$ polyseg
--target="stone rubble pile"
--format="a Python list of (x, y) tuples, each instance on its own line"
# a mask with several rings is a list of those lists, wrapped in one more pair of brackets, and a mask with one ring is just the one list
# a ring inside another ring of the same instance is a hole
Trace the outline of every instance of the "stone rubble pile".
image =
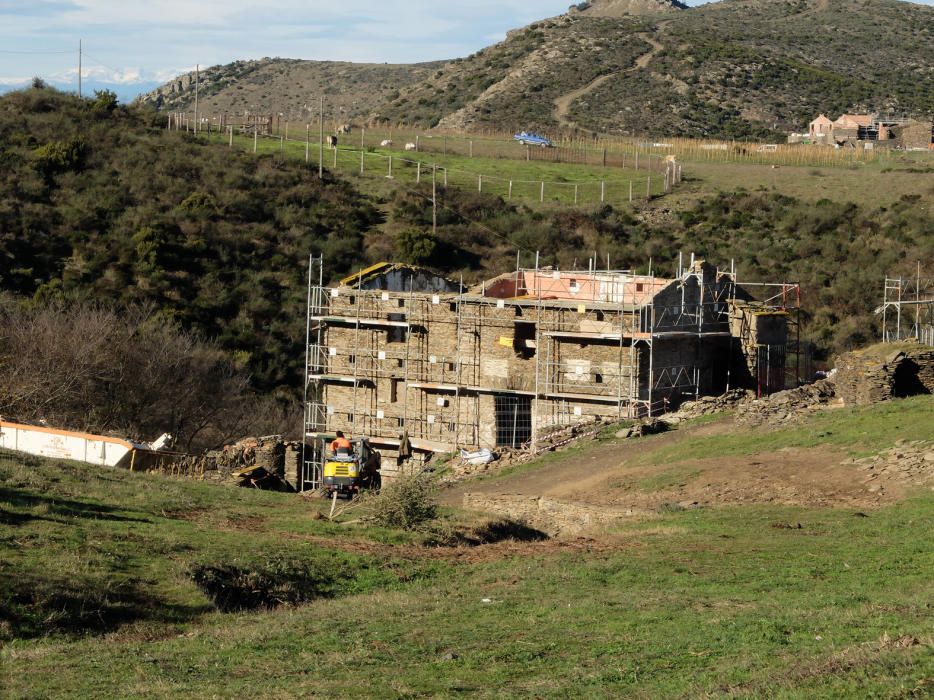
[(748, 424), (767, 423), (781, 423), (793, 421), (824, 408), (836, 399), (835, 381), (828, 379), (823, 379), (811, 384), (776, 393), (769, 396), (743, 402), (736, 406), (736, 422)]
[(612, 419), (593, 418), (570, 426), (554, 426), (546, 428), (537, 436), (537, 448), (535, 452), (527, 449), (497, 448), (494, 461), (486, 464), (473, 465), (457, 456), (448, 463), (450, 470), (441, 480), (445, 483), (454, 483), (476, 475), (531, 461), (543, 453), (553, 451), (577, 441), (585, 439), (596, 439), (606, 426), (615, 423)]
[(236, 483), (232, 476), (236, 472), (249, 467), (257, 467), (280, 479), (290, 479), (291, 475), (297, 474), (301, 452), (301, 443), (285, 441), (278, 435), (259, 437), (249, 437), (241, 439), (218, 450), (212, 450), (200, 455), (189, 455), (175, 459), (150, 471), (176, 476), (191, 478), (218, 483)]
[(893, 448), (872, 456), (849, 460), (848, 463), (856, 465), (867, 474), (862, 481), (871, 493), (884, 493), (886, 484), (893, 482), (908, 486), (923, 485), (934, 482), (934, 442), (898, 440)]
[(755, 399), (755, 393), (749, 390), (741, 389), (733, 389), (719, 396), (703, 396), (694, 401), (687, 401), (681, 404), (677, 411), (663, 416), (662, 420), (675, 419), (672, 424), (688, 419), (734, 409), (740, 403)]

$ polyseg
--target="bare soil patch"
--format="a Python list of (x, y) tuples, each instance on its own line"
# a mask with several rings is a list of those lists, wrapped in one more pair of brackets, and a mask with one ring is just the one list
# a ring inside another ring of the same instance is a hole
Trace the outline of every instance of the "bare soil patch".
[(903, 499), (913, 487), (934, 482), (934, 460), (927, 445), (907, 445), (873, 460), (854, 460), (841, 448), (828, 445), (809, 448), (793, 447), (751, 455), (682, 460), (676, 463), (652, 464), (642, 458), (659, 448), (703, 436), (723, 434), (738, 429), (733, 419), (725, 418), (714, 423), (683, 427), (677, 431), (641, 439), (603, 444), (586, 451), (570, 451), (540, 468), (495, 478), (459, 484), (445, 493), (446, 501), (524, 521), (554, 536), (576, 536), (634, 518), (643, 518), (672, 509), (742, 505), (764, 505), (872, 509)]

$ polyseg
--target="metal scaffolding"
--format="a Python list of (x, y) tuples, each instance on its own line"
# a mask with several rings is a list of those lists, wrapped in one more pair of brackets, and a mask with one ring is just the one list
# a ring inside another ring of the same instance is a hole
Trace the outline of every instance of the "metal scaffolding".
[(883, 292), (883, 305), (876, 311), (882, 315), (882, 342), (896, 342), (908, 340), (914, 340), (927, 345), (934, 345), (934, 278), (922, 277), (921, 266), (919, 261), (915, 277), (886, 277)]
[[(738, 330), (754, 339), (745, 313), (740, 328), (734, 322), (739, 305), (756, 305), (757, 313), (789, 314), (796, 340), (755, 353), (749, 372), (759, 377), (760, 391), (786, 389), (789, 358), (797, 358), (800, 348), (797, 315), (801, 295), (797, 285), (737, 285), (735, 267), (722, 271), (693, 258), (679, 262), (673, 278), (622, 270), (599, 268), (595, 257), (586, 270), (568, 271), (539, 267), (537, 255), (535, 267), (522, 268), (468, 291), (461, 282), (454, 293), (415, 292), (410, 278), (406, 291), (365, 290), (363, 276), (333, 288), (324, 287), (323, 259), (310, 259), (308, 294), (305, 437), (308, 444), (303, 481), (307, 489), (318, 487), (324, 444), (336, 430), (369, 437), (379, 445), (398, 451), (400, 462), (424, 455), (480, 446), (482, 433), (494, 434), (496, 446), (536, 449), (539, 433), (545, 427), (567, 425), (595, 416), (623, 419), (655, 415), (675, 407), (678, 402), (718, 388), (715, 369), (701, 361), (703, 349), (719, 345), (725, 358)], [(484, 354), (484, 343), (508, 346), (514, 355), (500, 348), (499, 353), (516, 359), (500, 362), (519, 369), (491, 382), (484, 363), (497, 360)], [(791, 364), (794, 384), (803, 381), (800, 360)], [(482, 414), (481, 401), (492, 407), (492, 416)], [(729, 387), (731, 367), (720, 367)], [(776, 366), (781, 368), (781, 381), (774, 375)]]

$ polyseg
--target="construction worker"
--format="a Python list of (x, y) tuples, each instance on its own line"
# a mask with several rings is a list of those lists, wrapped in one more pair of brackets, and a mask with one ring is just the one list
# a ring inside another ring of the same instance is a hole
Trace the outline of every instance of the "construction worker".
[(331, 442), (330, 446), (332, 453), (344, 452), (349, 453), (353, 452), (351, 443), (344, 435), (343, 431), (337, 431), (335, 439)]

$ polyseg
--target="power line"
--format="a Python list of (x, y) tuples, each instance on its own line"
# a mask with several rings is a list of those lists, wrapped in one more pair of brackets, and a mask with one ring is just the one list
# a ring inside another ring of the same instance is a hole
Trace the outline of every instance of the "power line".
[(120, 73), (125, 72), (120, 70), (106, 64), (97, 59), (89, 54), (85, 51), (83, 55), (90, 60), (100, 66), (116, 73)]
[(74, 53), (74, 51), (27, 51), (5, 50), (0, 50), (0, 54), (13, 55), (69, 55)]

